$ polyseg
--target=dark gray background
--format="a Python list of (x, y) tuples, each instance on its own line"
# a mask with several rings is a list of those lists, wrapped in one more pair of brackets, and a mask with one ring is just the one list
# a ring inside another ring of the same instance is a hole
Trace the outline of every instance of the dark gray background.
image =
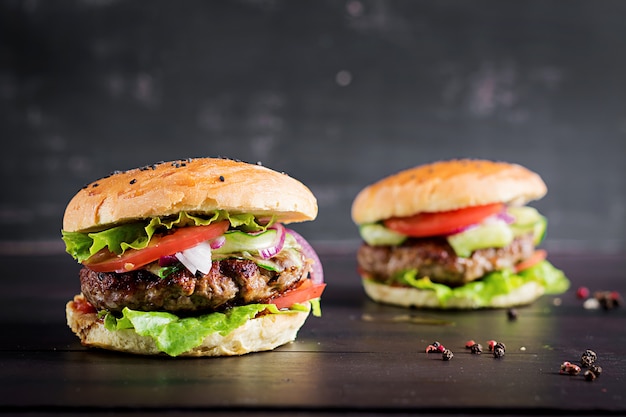
[(457, 157), (478, 157), (518, 162), (540, 173), (549, 187), (549, 195), (534, 204), (549, 218), (548, 249), (564, 251), (620, 251), (625, 249), (626, 161), (626, 1), (279, 1), (177, 1), (82, 0), (78, 1), (0, 0), (0, 132), (3, 148), (0, 175), (4, 187), (0, 203), (1, 251), (61, 250), (59, 234), (64, 206), (81, 186), (112, 171), (190, 156), (226, 156), (263, 164), (296, 177), (308, 185), (317, 196), (320, 210), (318, 220), (298, 227), (316, 246), (350, 250), (359, 241), (350, 217), (351, 200), (362, 187), (395, 171), (434, 160)]

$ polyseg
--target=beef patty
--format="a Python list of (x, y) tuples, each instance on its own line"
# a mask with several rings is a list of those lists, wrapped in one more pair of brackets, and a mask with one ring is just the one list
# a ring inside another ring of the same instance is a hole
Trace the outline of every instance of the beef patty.
[(266, 301), (293, 287), (302, 279), (306, 278), (310, 269), (310, 263), (304, 260), (297, 264), (285, 265), (283, 271), (279, 273), (261, 268), (252, 261), (232, 258), (213, 262), (211, 270), (207, 275), (194, 275), (184, 267), (163, 279), (147, 270), (138, 270), (125, 273), (108, 273), (96, 272), (84, 266), (80, 272), (81, 290), (86, 299), (97, 309), (106, 309), (113, 312), (119, 312), (125, 307), (136, 310), (147, 311), (167, 311), (175, 313), (187, 313), (220, 310), (233, 306)]
[(360, 247), (357, 254), (358, 264), (362, 271), (366, 273), (376, 280), (387, 282), (397, 273), (414, 269), (418, 271), (417, 278), (429, 277), (431, 281), (448, 285), (454, 287), (473, 281), (492, 271), (513, 268), (515, 264), (531, 255), (534, 251), (533, 236), (530, 234), (516, 237), (511, 244), (505, 247), (481, 249), (474, 251), (470, 257), (465, 258), (457, 256), (445, 238), (434, 238), (410, 239), (398, 246), (372, 246), (365, 244)]

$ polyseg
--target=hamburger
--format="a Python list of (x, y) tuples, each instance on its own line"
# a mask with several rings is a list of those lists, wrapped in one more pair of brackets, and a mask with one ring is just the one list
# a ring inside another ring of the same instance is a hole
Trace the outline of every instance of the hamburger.
[(317, 202), (310, 190), (296, 179), (260, 165), (222, 158), (197, 158), (158, 163), (141, 168), (115, 172), (82, 188), (67, 205), (63, 219), (62, 237), (68, 253), (82, 265), (79, 274), (81, 292), (65, 305), (68, 325), (85, 346), (146, 355), (193, 356), (226, 356), (273, 349), (294, 340), (309, 314), (320, 315), (319, 300), (325, 287), (322, 266), (314, 250), (300, 234), (284, 226), (289, 223), (314, 220), (317, 214)]
[(358, 270), (366, 293), (373, 301), (407, 307), (451, 309), (502, 308), (531, 303), (543, 294), (556, 294), (566, 291), (570, 281), (546, 259), (546, 250), (536, 248), (544, 240), (547, 224), (546, 218), (527, 203), (544, 196), (548, 190), (539, 175), (519, 165), (485, 160), (460, 159), (430, 163), (396, 173), (362, 189), (354, 199), (351, 214), (363, 240), (357, 254)]

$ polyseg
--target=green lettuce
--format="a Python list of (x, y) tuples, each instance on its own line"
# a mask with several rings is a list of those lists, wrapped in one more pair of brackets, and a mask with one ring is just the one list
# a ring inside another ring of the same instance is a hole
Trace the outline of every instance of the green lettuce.
[(494, 297), (505, 295), (518, 288), (530, 282), (536, 282), (544, 288), (545, 294), (559, 294), (565, 292), (569, 287), (570, 283), (563, 272), (545, 260), (525, 270), (518, 273), (509, 270), (503, 270), (490, 273), (481, 279), (461, 286), (452, 288), (446, 285), (432, 282), (428, 277), (416, 278), (417, 270), (404, 271), (396, 276), (393, 280), (401, 284), (424, 290), (433, 290), (441, 306), (445, 306), (451, 298), (463, 298), (472, 300), (478, 306), (489, 306)]
[[(290, 314), (296, 312), (308, 312), (310, 307), (298, 303), (288, 310), (280, 310), (273, 304), (251, 304), (232, 308), (224, 312), (215, 312), (195, 317), (179, 317), (174, 314), (166, 312), (145, 312), (123, 308), (122, 317), (118, 318), (105, 310), (99, 314), (104, 317), (105, 328), (111, 331), (133, 329), (137, 334), (152, 338), (159, 350), (171, 356), (177, 356), (200, 345), (207, 336), (216, 333), (225, 336), (255, 317), (259, 313), (266, 310), (271, 314)], [(319, 301), (316, 307), (319, 311)]]
[(194, 226), (206, 225), (228, 219), (231, 227), (248, 232), (255, 231), (265, 231), (275, 219), (264, 225), (260, 225), (253, 214), (232, 214), (218, 209), (212, 217), (201, 217), (182, 212), (177, 217), (169, 218), (153, 218), (149, 220), (136, 222), (115, 226), (105, 230), (86, 233), (61, 231), (63, 240), (66, 246), (66, 252), (79, 262), (83, 262), (96, 253), (105, 248), (118, 255), (122, 254), (129, 249), (142, 249), (147, 247), (152, 237), (156, 232), (169, 230), (176, 227)]

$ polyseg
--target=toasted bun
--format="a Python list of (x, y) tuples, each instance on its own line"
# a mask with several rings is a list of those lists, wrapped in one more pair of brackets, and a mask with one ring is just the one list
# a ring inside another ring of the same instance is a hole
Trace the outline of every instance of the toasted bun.
[(381, 180), (363, 189), (356, 197), (352, 206), (352, 219), (357, 224), (374, 222), (394, 217), (404, 217), (423, 212), (435, 212), (453, 210), (468, 207), (500, 202), (512, 205), (519, 205), (544, 196), (547, 190), (545, 183), (537, 174), (519, 165), (493, 161), (461, 159), (461, 160), (442, 161), (405, 170)]
[[(225, 336), (216, 333), (206, 337), (201, 345), (179, 355), (200, 357), (209, 356), (234, 356), (254, 352), (270, 350), (294, 340), (299, 330), (308, 316), (309, 312), (295, 312), (291, 314), (269, 314), (248, 321), (243, 325)], [(97, 320), (97, 313), (85, 313), (77, 309), (75, 302), (84, 300), (83, 295), (76, 295), (73, 300), (66, 304), (66, 315), (68, 324), (71, 329), (80, 339), (83, 346), (144, 355), (165, 355), (158, 348), (153, 340), (149, 337), (139, 335), (132, 329), (110, 331), (105, 328), (102, 320)]]
[(373, 300), (377, 302), (405, 307), (427, 308), (438, 309), (461, 309), (466, 310), (484, 308), (506, 308), (510, 307), (530, 304), (538, 298), (544, 293), (544, 288), (535, 282), (530, 282), (515, 290), (507, 294), (494, 297), (488, 305), (483, 305), (479, 304), (473, 299), (462, 297), (457, 297), (447, 300), (446, 305), (441, 305), (437, 298), (433, 290), (423, 290), (411, 287), (391, 286), (376, 282), (369, 279), (363, 278), (362, 283), (366, 294)]
[(219, 209), (234, 213), (249, 213), (260, 216), (275, 215), (279, 221), (286, 223), (313, 220), (317, 215), (317, 201), (309, 189), (296, 179), (262, 166), (222, 158), (197, 158), (167, 162), (162, 162), (151, 166), (115, 173), (90, 184), (78, 192), (68, 204), (63, 221), (63, 229), (68, 232), (97, 230), (112, 224), (146, 218), (172, 215), (184, 211), (197, 214), (214, 212)]

